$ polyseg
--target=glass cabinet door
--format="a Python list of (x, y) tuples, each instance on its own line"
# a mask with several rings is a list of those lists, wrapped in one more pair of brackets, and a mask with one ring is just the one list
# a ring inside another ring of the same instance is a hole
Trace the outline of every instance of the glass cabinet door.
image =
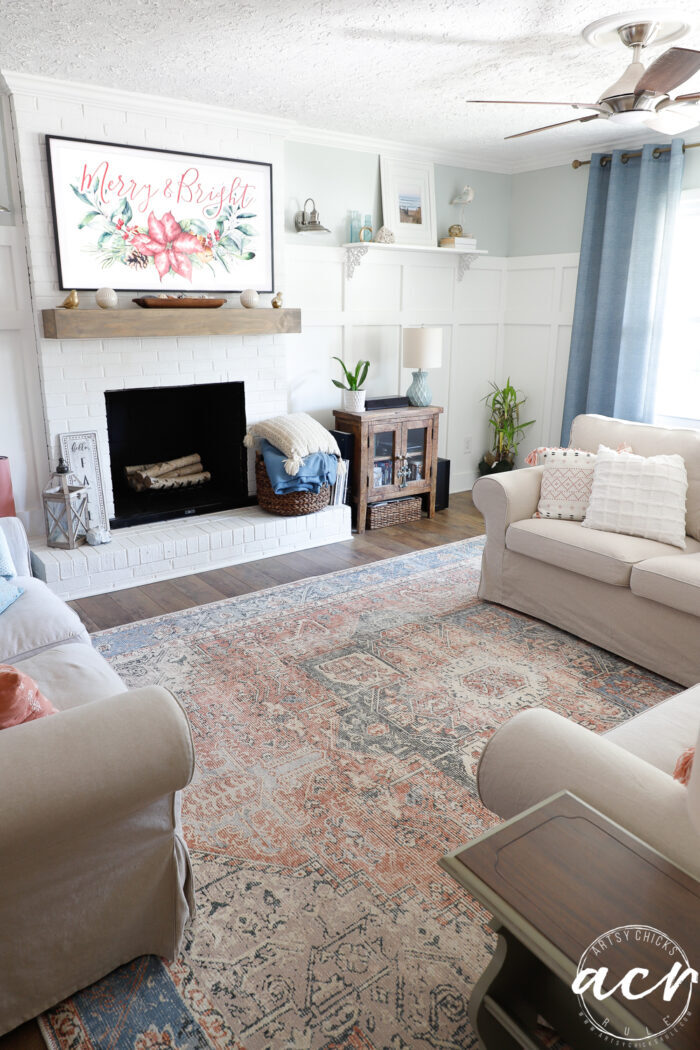
[(407, 425), (406, 432), (405, 457), (404, 466), (406, 484), (417, 483), (422, 483), (426, 480), (427, 462), (427, 440), (428, 428), (424, 426), (412, 427)]
[(398, 432), (394, 429), (386, 429), (372, 433), (371, 446), (372, 456), (370, 464), (370, 488), (375, 490), (394, 485), (395, 481), (394, 473), (395, 469), (395, 461), (398, 454), (397, 442)]

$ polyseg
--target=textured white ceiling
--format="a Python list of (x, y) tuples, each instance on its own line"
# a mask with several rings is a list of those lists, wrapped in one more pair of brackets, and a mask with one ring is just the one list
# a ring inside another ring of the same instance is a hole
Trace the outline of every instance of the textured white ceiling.
[[(504, 170), (543, 165), (557, 156), (621, 140), (620, 128), (601, 120), (504, 143), (504, 135), (578, 115), (563, 107), (466, 105), (466, 97), (592, 101), (621, 74), (631, 57), (622, 46), (610, 51), (595, 50), (579, 35), (586, 23), (616, 12), (595, 0), (366, 0), (342, 3), (325, 0), (258, 0), (254, 3), (219, 0), (15, 0), (4, 7), (0, 51), (0, 68), (224, 106), (292, 119), (304, 125), (449, 150)], [(660, 10), (685, 12), (688, 21), (699, 23), (680, 44), (700, 49), (700, 14), (695, 0), (656, 4)], [(700, 75), (694, 78), (684, 90), (700, 90)], [(666, 48), (649, 48), (647, 62)]]

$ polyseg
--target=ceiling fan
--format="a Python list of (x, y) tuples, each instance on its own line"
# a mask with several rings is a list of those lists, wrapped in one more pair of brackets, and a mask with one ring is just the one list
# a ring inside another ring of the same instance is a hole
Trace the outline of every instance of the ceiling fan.
[[(672, 135), (681, 133), (700, 124), (700, 92), (670, 97), (669, 93), (689, 79), (700, 67), (700, 51), (672, 46), (645, 68), (641, 60), (642, 51), (657, 37), (660, 23), (656, 21), (637, 21), (615, 26), (616, 32), (623, 44), (632, 51), (632, 61), (620, 78), (604, 90), (596, 102), (590, 103), (493, 100), (466, 100), (485, 104), (562, 105), (578, 110), (593, 110), (591, 114), (506, 136), (508, 140), (571, 124), (602, 119), (629, 126), (645, 126), (662, 133)], [(595, 44), (595, 34), (587, 35), (589, 30), (596, 28), (599, 24), (595, 23), (584, 31), (584, 36)], [(609, 25), (610, 19), (600, 21)]]

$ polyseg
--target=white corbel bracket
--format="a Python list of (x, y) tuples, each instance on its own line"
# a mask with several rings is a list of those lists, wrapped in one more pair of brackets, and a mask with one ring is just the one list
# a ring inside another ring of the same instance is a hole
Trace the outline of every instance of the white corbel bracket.
[(350, 247), (346, 247), (346, 272), (348, 280), (352, 278), (355, 270), (359, 265), (362, 259), (368, 252), (368, 246), (365, 244), (358, 244)]
[(457, 280), (461, 282), (466, 271), (470, 269), (473, 262), (478, 257), (478, 253), (464, 253), (459, 255), (458, 263)]

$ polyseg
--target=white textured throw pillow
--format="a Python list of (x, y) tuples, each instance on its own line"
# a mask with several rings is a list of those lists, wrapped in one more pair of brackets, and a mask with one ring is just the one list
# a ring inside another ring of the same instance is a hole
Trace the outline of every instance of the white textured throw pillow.
[(317, 421), (305, 413), (294, 413), (270, 418), (250, 426), (244, 441), (245, 447), (253, 447), (256, 437), (266, 439), (288, 457), (284, 463), (286, 473), (292, 476), (297, 474), (305, 457), (313, 453), (322, 452), (340, 456), (339, 446), (332, 434)]
[(582, 526), (588, 528), (642, 537), (685, 548), (687, 474), (683, 458), (676, 454), (645, 457), (629, 453), (617, 453), (602, 444), (598, 450), (594, 473), (590, 503)]
[(544, 466), (541, 483), (540, 497), (537, 510), (533, 516), (537, 518), (553, 518), (577, 521), (583, 521), (590, 499), (596, 460), (596, 454), (580, 450), (560, 448), (545, 448), (541, 453), (540, 461)]

